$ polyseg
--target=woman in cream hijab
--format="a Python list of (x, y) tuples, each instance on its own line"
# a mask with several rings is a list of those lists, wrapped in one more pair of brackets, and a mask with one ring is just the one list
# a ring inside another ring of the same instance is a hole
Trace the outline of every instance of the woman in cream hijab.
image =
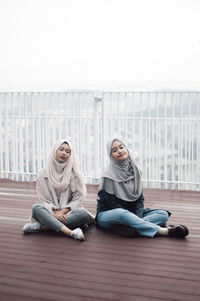
[(37, 183), (37, 192), (40, 202), (32, 206), (32, 216), (29, 223), (25, 224), (23, 228), (23, 233), (37, 232), (43, 229), (51, 229), (58, 232), (60, 231), (67, 235), (79, 240), (84, 240), (84, 236), (81, 227), (87, 227), (88, 224), (94, 221), (94, 218), (91, 213), (81, 206), (82, 201), (84, 201), (86, 197), (86, 186), (84, 182), (78, 166), (78, 160), (74, 148), (66, 139), (56, 141), (47, 158), (46, 168), (42, 169), (38, 176)]
[(164, 227), (170, 214), (167, 210), (144, 208), (144, 197), (142, 191), (141, 171), (134, 161), (130, 152), (122, 141), (116, 138), (107, 143), (107, 150), (110, 160), (110, 164), (102, 175), (101, 181), (98, 194), (98, 199), (96, 221), (99, 226), (105, 229), (112, 230), (117, 233), (126, 236), (140, 235), (142, 236), (153, 237), (156, 235), (166, 236), (183, 238), (189, 234), (188, 229), (184, 225)]

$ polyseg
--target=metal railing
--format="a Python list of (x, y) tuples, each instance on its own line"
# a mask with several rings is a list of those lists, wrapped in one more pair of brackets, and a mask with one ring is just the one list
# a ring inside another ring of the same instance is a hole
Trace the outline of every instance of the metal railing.
[(37, 172), (44, 166), (47, 153), (57, 138), (65, 137), (73, 143), (79, 156), (81, 169), (88, 183), (97, 183), (103, 169), (107, 165), (106, 141), (114, 137), (120, 137), (132, 151), (143, 172), (144, 187), (157, 187), (175, 189), (185, 189), (200, 190), (200, 145), (199, 141), (200, 119), (200, 92), (83, 92), (78, 92), (26, 93), (0, 93), (0, 123), (1, 127), (0, 138), (0, 177), (9, 178), (16, 180), (29, 181), (35, 180)]

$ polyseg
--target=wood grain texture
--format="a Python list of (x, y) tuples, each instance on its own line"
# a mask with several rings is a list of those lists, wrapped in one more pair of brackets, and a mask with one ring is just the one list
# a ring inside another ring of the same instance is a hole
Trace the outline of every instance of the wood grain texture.
[[(30, 214), (32, 205), (38, 201), (35, 189), (35, 183), (24, 183), (1, 179), (0, 186), (0, 301), (41, 301), (45, 300), (96, 301), (111, 300), (118, 301), (161, 301), (165, 300), (196, 301), (200, 299), (200, 193), (192, 191), (175, 191), (155, 189), (144, 189), (146, 207), (167, 209), (172, 212), (169, 223), (173, 224), (184, 223), (190, 228), (190, 234), (185, 240), (159, 237), (153, 238), (138, 237), (134, 238), (124, 238), (92, 226), (85, 232), (86, 241), (82, 242), (65, 237), (61, 234), (50, 231), (26, 235), (22, 235), (22, 228)], [(89, 185), (87, 201), (83, 205), (94, 213), (96, 209), (97, 186)]]

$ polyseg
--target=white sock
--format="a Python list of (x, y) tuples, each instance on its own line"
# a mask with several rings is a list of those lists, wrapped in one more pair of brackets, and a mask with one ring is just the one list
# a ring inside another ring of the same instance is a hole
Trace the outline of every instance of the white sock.
[(168, 236), (168, 228), (159, 227), (158, 231), (157, 232), (158, 235), (164, 236)]

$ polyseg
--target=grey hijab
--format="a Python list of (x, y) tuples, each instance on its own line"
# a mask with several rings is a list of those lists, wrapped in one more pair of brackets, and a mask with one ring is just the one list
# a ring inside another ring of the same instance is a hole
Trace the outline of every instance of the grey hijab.
[[(130, 202), (136, 201), (140, 196), (142, 192), (141, 171), (134, 161), (131, 154), (124, 143), (120, 139), (116, 138), (107, 143), (107, 149), (108, 155), (110, 159), (110, 163), (106, 170), (102, 174), (99, 190), (105, 190), (107, 193), (115, 195), (119, 199)], [(128, 158), (120, 162), (115, 160), (112, 156), (111, 150), (113, 141), (118, 141), (125, 146), (129, 154)]]

